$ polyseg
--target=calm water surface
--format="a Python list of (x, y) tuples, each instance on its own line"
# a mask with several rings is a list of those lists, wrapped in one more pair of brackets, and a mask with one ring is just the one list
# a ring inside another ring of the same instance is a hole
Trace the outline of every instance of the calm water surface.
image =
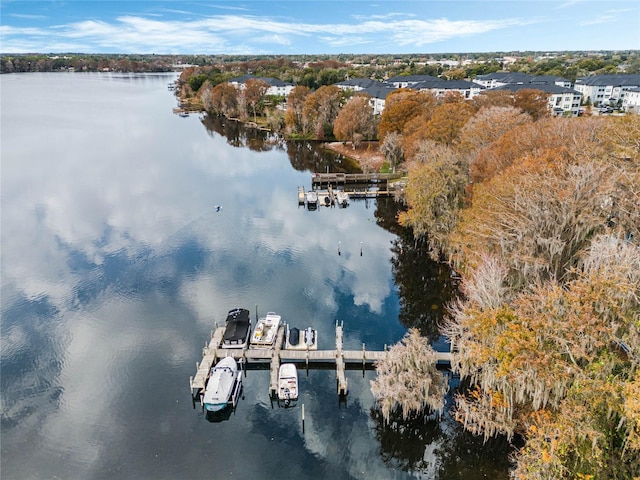
[[(464, 433), (448, 418), (438, 421), (415, 420), (399, 429), (385, 426), (374, 409), (369, 386), (374, 372), (348, 371), (350, 392), (346, 406), (335, 395), (335, 375), (330, 369), (300, 372), (301, 396), (297, 409), (273, 409), (268, 396), (268, 371), (248, 371), (240, 404), (228, 420), (212, 423), (191, 400), (188, 383), (211, 329), (235, 306), (277, 312), (294, 327), (314, 326), (319, 332), (320, 348), (332, 348), (335, 320), (344, 321), (346, 348), (382, 348), (401, 339), (408, 326), (417, 326), (436, 339), (434, 323), (449, 292), (447, 269), (430, 261), (393, 222), (396, 207), (391, 201), (354, 201), (348, 209), (324, 208), (309, 212), (297, 205), (297, 186), (309, 188), (311, 172), (353, 168), (345, 162), (322, 154), (309, 144), (286, 144), (234, 125), (193, 115), (184, 119), (171, 113), (176, 101), (166, 85), (174, 75), (44, 74), (1, 75), (1, 257), (2, 277), (1, 374), (2, 402), (1, 475), (3, 479), (219, 478), (268, 479), (506, 478), (508, 448), (504, 442), (483, 442)], [(303, 402), (306, 416), (304, 434), (300, 417)]]

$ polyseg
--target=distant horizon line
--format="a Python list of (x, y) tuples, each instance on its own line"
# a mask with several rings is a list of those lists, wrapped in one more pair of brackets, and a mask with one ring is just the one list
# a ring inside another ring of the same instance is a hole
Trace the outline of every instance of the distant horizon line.
[(58, 52), (0, 52), (0, 56), (13, 55), (27, 56), (28, 55), (134, 55), (157, 56), (216, 56), (239, 57), (247, 56), (260, 57), (327, 56), (331, 57), (340, 56), (410, 56), (443, 55), (492, 54), (516, 54), (539, 53), (601, 53), (640, 52), (640, 49), (634, 48), (621, 48), (617, 49), (595, 49), (573, 50), (517, 50), (489, 51), (428, 52), (398, 53), (349, 53), (345, 52), (339, 53), (275, 53), (271, 54), (265, 53), (237, 53), (233, 54), (221, 53), (161, 53), (153, 52), (149, 53), (137, 52), (74, 52), (70, 51)]

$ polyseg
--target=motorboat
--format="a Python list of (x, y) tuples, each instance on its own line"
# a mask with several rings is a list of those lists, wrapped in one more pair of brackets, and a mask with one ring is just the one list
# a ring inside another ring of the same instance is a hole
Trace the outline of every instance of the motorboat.
[(294, 405), (298, 398), (299, 391), (298, 388), (298, 380), (297, 369), (293, 363), (284, 363), (279, 367), (278, 380), (278, 400), (283, 403), (283, 407), (289, 407)]
[(318, 203), (327, 207), (331, 206), (332, 202), (331, 197), (328, 190), (321, 190), (317, 192), (318, 198)]
[(345, 208), (350, 204), (350, 198), (348, 193), (340, 190), (336, 192), (336, 198), (337, 202), (340, 207)]
[(289, 328), (287, 325), (287, 332), (286, 336), (285, 349), (296, 350), (317, 350), (318, 346), (317, 339), (317, 330), (313, 329), (309, 327), (301, 331), (297, 327)]
[(313, 191), (310, 191), (306, 192), (306, 197), (307, 207), (309, 208), (313, 208), (317, 207), (318, 203), (318, 196), (317, 192), (312, 190)]
[(250, 316), (249, 310), (241, 308), (236, 308), (228, 312), (226, 320), (226, 327), (221, 344), (221, 348), (229, 349), (234, 348), (245, 348), (248, 342), (251, 329)]
[(250, 343), (250, 347), (255, 348), (271, 348), (275, 343), (277, 337), (278, 329), (280, 325), (281, 317), (274, 312), (268, 312), (266, 316), (259, 319), (251, 337)]
[(236, 360), (232, 357), (224, 357), (211, 369), (203, 399), (203, 406), (209, 412), (217, 412), (227, 407), (230, 403), (235, 404), (241, 387), (241, 372), (238, 368)]

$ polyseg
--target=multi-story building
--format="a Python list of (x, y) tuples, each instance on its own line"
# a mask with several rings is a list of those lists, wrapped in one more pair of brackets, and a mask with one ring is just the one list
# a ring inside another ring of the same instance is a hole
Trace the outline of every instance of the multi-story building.
[(367, 78), (355, 78), (336, 83), (335, 86), (345, 91), (351, 90), (351, 91), (355, 92), (363, 90), (367, 88), (379, 86), (381, 82)]
[(249, 80), (260, 80), (265, 82), (270, 85), (265, 95), (274, 95), (287, 97), (295, 87), (293, 84), (269, 77), (258, 77), (250, 75), (245, 75), (240, 77), (236, 77), (228, 80), (230, 84), (241, 90), (244, 90), (246, 81)]
[(375, 82), (378, 84), (362, 90), (360, 92), (364, 93), (370, 96), (370, 105), (372, 106), (374, 115), (380, 115), (384, 109), (387, 96), (398, 88), (384, 84), (381, 82)]
[(640, 114), (640, 88), (635, 88), (625, 91), (624, 97), (622, 106), (624, 110), (630, 113)]
[(478, 75), (473, 81), (489, 89), (496, 88), (508, 85), (533, 84), (544, 84), (555, 85), (567, 88), (572, 88), (571, 81), (563, 77), (551, 76), (535, 76), (520, 72), (496, 72), (484, 75)]
[(640, 74), (610, 74), (608, 75), (596, 75), (577, 78), (575, 84), (575, 89), (580, 92), (585, 100), (596, 106), (605, 104), (608, 105), (616, 104), (623, 105), (627, 92), (640, 87)]
[(555, 116), (563, 115), (578, 116), (580, 111), (581, 99), (581, 93), (570, 88), (563, 87), (553, 84), (545, 84), (547, 83), (535, 84), (529, 83), (527, 84), (508, 84), (491, 90), (503, 90), (513, 92), (526, 89), (532, 89), (541, 91), (548, 95), (548, 105), (550, 113)]
[(471, 99), (485, 89), (484, 87), (476, 83), (462, 80), (439, 80), (435, 81), (425, 81), (417, 83), (410, 87), (410, 88), (421, 91), (426, 91), (430, 92), (437, 97), (441, 97), (449, 92), (456, 92), (462, 95), (466, 99)]
[(424, 82), (444, 81), (443, 79), (429, 75), (400, 75), (384, 80), (386, 81), (383, 82), (396, 88), (411, 88), (419, 83)]

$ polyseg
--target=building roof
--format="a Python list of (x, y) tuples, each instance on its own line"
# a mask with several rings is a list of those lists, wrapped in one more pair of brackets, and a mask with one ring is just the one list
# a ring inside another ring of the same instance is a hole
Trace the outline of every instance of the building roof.
[(381, 99), (385, 99), (391, 93), (397, 90), (395, 87), (377, 82), (381, 84), (367, 88), (357, 93), (365, 93), (369, 95), (374, 98)]
[(489, 81), (494, 80), (501, 83), (510, 84), (530, 83), (541, 84), (553, 84), (557, 82), (570, 83), (570, 80), (563, 77), (550, 75), (532, 75), (520, 72), (496, 72), (488, 74), (476, 76), (476, 80), (485, 81)]
[(347, 80), (335, 83), (336, 86), (354, 87), (367, 88), (376, 86), (381, 84), (381, 82), (367, 78), (354, 78)]
[(439, 80), (435, 81), (426, 81), (420, 82), (412, 86), (412, 88), (417, 90), (426, 89), (453, 89), (457, 90), (480, 89), (485, 89), (485, 87), (477, 83), (463, 80)]
[(537, 84), (543, 83), (554, 84), (557, 82), (570, 83), (572, 82), (570, 80), (563, 77), (550, 75), (539, 75), (535, 76), (532, 76), (530, 83)]
[(489, 81), (494, 80), (501, 83), (512, 84), (526, 83), (530, 83), (533, 76), (525, 73), (519, 72), (493, 72), (493, 73), (482, 75), (478, 75), (475, 80), (485, 81)]
[(251, 75), (244, 75), (239, 77), (235, 77), (228, 80), (229, 83), (240, 83), (244, 84), (248, 80), (262, 80), (268, 84), (272, 87), (278, 87), (293, 86), (293, 84), (286, 82), (284, 82), (278, 79), (269, 77), (258, 77)]
[(429, 75), (400, 75), (386, 79), (384, 83), (416, 83), (426, 81), (445, 81), (439, 78)]
[(640, 74), (609, 74), (605, 75), (595, 75), (577, 78), (575, 83), (577, 84), (591, 86), (640, 86)]
[(581, 93), (573, 89), (553, 84), (548, 84), (544, 83), (538, 84), (532, 84), (530, 83), (526, 84), (509, 84), (494, 88), (490, 91), (507, 91), (516, 92), (521, 90), (530, 89), (542, 91), (546, 93), (553, 94), (562, 94), (569, 93), (573, 95), (581, 95)]

